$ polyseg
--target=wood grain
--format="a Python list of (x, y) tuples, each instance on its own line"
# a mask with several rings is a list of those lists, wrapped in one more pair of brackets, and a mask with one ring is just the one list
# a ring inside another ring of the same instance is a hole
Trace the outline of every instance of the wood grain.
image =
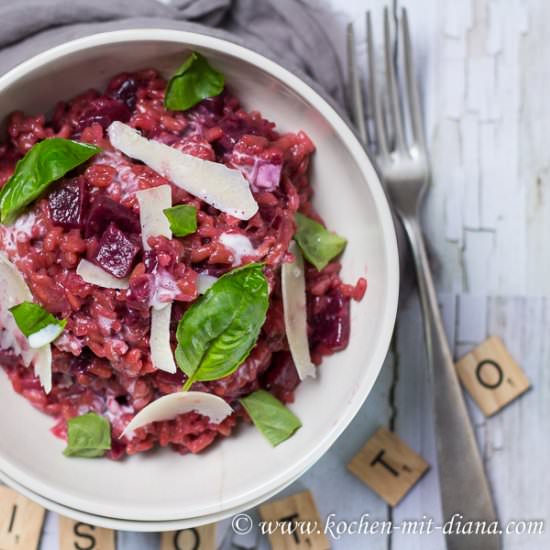
[(0, 550), (34, 550), (38, 549), (39, 542), (45, 515), (44, 508), (9, 488), (0, 485)]
[(262, 520), (266, 521), (272, 529), (269, 538), (272, 550), (326, 550), (330, 549), (330, 544), (323, 531), (324, 526), (310, 491), (304, 491), (282, 499), (275, 500), (262, 505), (259, 509)]
[(491, 416), (529, 389), (529, 381), (522, 370), (505, 347), (500, 338), (492, 336), (476, 347), (457, 362), (456, 369), (462, 383), (486, 416)]
[(429, 467), (428, 463), (397, 436), (381, 426), (348, 465), (348, 469), (358, 478), (392, 506), (396, 506), (426, 472)]
[(116, 536), (115, 531), (98, 527), (77, 521), (63, 516), (59, 516), (59, 550), (115, 550), (115, 542)]
[(177, 531), (165, 532), (161, 534), (161, 550), (216, 550), (216, 524), (209, 524), (194, 528)]
[[(546, 244), (550, 229), (550, 159), (548, 133), (550, 126), (550, 105), (546, 92), (550, 78), (548, 27), (550, 4), (545, 0), (397, 0), (397, 7), (408, 5), (434, 175), (422, 219), (433, 261), (446, 329), (457, 359), (491, 334), (500, 336), (533, 385), (533, 390), (487, 419), (470, 397), (466, 398), (501, 520), (550, 518), (546, 465), (550, 451), (550, 439), (540, 435), (550, 433), (550, 276), (550, 247)], [(311, 490), (322, 518), (333, 512), (344, 518), (357, 518), (366, 511), (375, 519), (400, 521), (426, 515), (438, 522), (440, 511), (431, 408), (431, 389), (426, 378), (421, 313), (414, 297), (400, 309), (395, 346), (364, 408), (327, 454), (285, 493)], [(376, 426), (393, 423), (396, 433), (428, 460), (432, 468), (396, 508), (391, 509), (343, 468)], [(334, 12), (322, 21), (330, 30), (336, 47), (345, 63), (345, 24), (350, 20), (356, 22), (360, 61), (365, 67), (364, 10), (372, 9), (378, 47), (381, 41), (381, 10), (388, 0), (308, 0), (317, 10), (322, 2)], [(346, 535), (330, 543), (337, 550), (439, 550), (445, 546), (440, 533), (425, 538), (396, 534), (364, 538)], [(502, 538), (503, 550), (530, 550), (550, 547), (549, 527), (542, 536), (512, 535)], [(149, 550), (152, 546), (144, 534), (142, 546), (133, 541), (117, 550)], [(269, 542), (258, 536), (258, 548), (268, 550)], [(231, 531), (227, 520), (218, 530)]]

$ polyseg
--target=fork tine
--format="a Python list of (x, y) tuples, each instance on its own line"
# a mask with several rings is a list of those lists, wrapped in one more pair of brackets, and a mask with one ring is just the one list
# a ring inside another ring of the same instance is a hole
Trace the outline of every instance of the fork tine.
[(365, 115), (363, 103), (363, 95), (361, 81), (357, 65), (357, 59), (355, 47), (355, 43), (353, 23), (349, 23), (347, 29), (347, 50), (349, 87), (351, 95), (350, 100), (351, 100), (352, 114), (353, 122), (363, 143), (367, 145), (367, 134), (365, 120)]
[(425, 146), (425, 138), (419, 96), (417, 81), (415, 76), (414, 65), (412, 57), (412, 50), (408, 19), (406, 8), (402, 7), (402, 23), (403, 43), (405, 63), (405, 72), (407, 84), (408, 98), (408, 105), (410, 110), (412, 135), (415, 142), (421, 146)]
[(391, 106), (392, 119), (395, 138), (395, 147), (397, 151), (405, 152), (405, 140), (404, 136), (402, 116), (396, 77), (397, 74), (391, 41), (389, 11), (386, 6), (384, 9), (384, 35), (387, 85), (389, 98)]
[(367, 99), (371, 107), (371, 111), (373, 115), (374, 125), (374, 135), (372, 141), (377, 143), (379, 155), (383, 158), (387, 158), (389, 151), (387, 141), (382, 108), (378, 94), (376, 78), (376, 67), (374, 43), (371, 18), (371, 13), (367, 11), (366, 18), (367, 42), (368, 70), (368, 75), (369, 91)]

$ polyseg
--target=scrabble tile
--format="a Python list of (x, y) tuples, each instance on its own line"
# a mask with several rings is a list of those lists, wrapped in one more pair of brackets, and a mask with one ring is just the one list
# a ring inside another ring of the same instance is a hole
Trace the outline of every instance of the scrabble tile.
[(456, 364), (457, 373), (462, 383), (486, 416), (491, 416), (531, 387), (525, 374), (507, 350), (499, 337), (491, 337), (460, 359)]
[[(274, 531), (268, 535), (272, 550), (328, 550), (330, 545), (323, 531), (324, 526), (321, 520), (313, 498), (309, 491), (305, 491), (286, 498), (266, 503), (259, 507), (260, 515), (263, 521), (270, 522), (270, 527)], [(289, 533), (290, 528), (294, 533)]]
[(45, 517), (45, 509), (39, 505), (24, 497), (18, 493), (4, 486), (0, 486), (0, 550), (37, 550)]
[(367, 442), (361, 450), (348, 465), (348, 469), (357, 477), (373, 490), (391, 506), (396, 506), (429, 468), (428, 463), (405, 443), (394, 434), (381, 426)]
[(88, 550), (115, 550), (115, 531), (76, 521), (63, 516), (59, 516), (59, 550), (73, 550), (77, 549)]
[(167, 532), (162, 533), (161, 538), (161, 550), (216, 550), (216, 524), (209, 524), (194, 528), (177, 531)]

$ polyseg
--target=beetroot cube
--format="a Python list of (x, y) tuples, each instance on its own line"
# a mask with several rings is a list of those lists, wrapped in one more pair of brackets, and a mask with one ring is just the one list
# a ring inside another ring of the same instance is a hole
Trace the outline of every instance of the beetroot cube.
[(97, 265), (117, 278), (123, 278), (129, 275), (133, 266), (134, 260), (141, 248), (132, 237), (127, 235), (122, 231), (113, 223), (111, 223), (101, 237), (94, 261)]
[(312, 333), (310, 337), (310, 344), (316, 345), (320, 344), (327, 350), (333, 352), (345, 349), (348, 345), (350, 333), (350, 299), (344, 296), (337, 290), (333, 290), (323, 296), (315, 296), (310, 304), (312, 310), (316, 310), (312, 315), (310, 312), (309, 321), (312, 329)]
[(138, 218), (131, 209), (124, 206), (105, 195), (100, 195), (92, 204), (86, 221), (85, 236), (89, 237), (93, 235), (101, 235), (112, 221), (123, 231), (127, 233), (140, 233), (140, 223)]
[(294, 362), (290, 353), (285, 351), (274, 353), (270, 367), (262, 377), (262, 386), (271, 392), (280, 400), (286, 403), (293, 401), (293, 393), (300, 381)]
[(87, 196), (86, 182), (84, 177), (78, 177), (63, 182), (54, 189), (50, 194), (48, 198), (49, 209), (51, 218), (54, 223), (69, 229), (80, 228), (83, 226), (85, 205)]
[(76, 126), (76, 131), (79, 132), (95, 123), (101, 125), (104, 129), (108, 128), (113, 121), (118, 121), (127, 122), (131, 116), (130, 110), (125, 103), (112, 98), (104, 97), (100, 97), (92, 100), (82, 114)]
[(134, 109), (137, 101), (138, 81), (130, 75), (126, 73), (114, 78), (109, 84), (107, 90), (107, 94), (111, 97), (125, 104), (130, 110)]

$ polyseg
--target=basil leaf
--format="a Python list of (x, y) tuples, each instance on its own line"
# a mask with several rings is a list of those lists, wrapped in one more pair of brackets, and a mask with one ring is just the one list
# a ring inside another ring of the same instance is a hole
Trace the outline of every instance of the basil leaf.
[(166, 108), (173, 111), (184, 111), (192, 107), (204, 99), (218, 95), (223, 91), (224, 85), (224, 75), (212, 68), (204, 57), (196, 52), (192, 52), (183, 65), (179, 67), (171, 78), (167, 86), (165, 94), (164, 103)]
[(183, 389), (187, 389), (196, 381), (216, 380), (227, 376), (236, 370), (246, 358), (255, 344), (266, 317), (269, 301), (268, 283), (261, 264), (249, 264), (220, 277), (205, 294), (188, 309), (178, 324), (177, 333), (178, 346), (175, 357), (180, 369), (189, 377)]
[(306, 259), (320, 271), (335, 257), (341, 253), (345, 247), (347, 242), (344, 238), (334, 233), (329, 231), (316, 221), (309, 218), (300, 213), (296, 213), (297, 230), (295, 235), (295, 239), (300, 247)]
[(163, 211), (170, 224), (170, 228), (173, 234), (178, 237), (182, 237), (196, 232), (197, 228), (197, 211), (194, 206), (186, 205), (179, 205), (163, 210)]
[(34, 145), (16, 165), (14, 172), (0, 191), (0, 221), (5, 223), (14, 219), (21, 210), (35, 200), (50, 184), (64, 176), (68, 172), (86, 161), (102, 150), (95, 146), (60, 138), (49, 138)]
[(255, 425), (268, 441), (275, 447), (293, 435), (302, 425), (299, 419), (282, 403), (271, 394), (264, 390), (259, 390), (239, 400)]
[(68, 444), (63, 454), (69, 457), (81, 457), (92, 458), (104, 456), (105, 452), (111, 449), (111, 429), (109, 421), (103, 417), (95, 413), (87, 413), (87, 414), (73, 418), (68, 421)]
[(55, 340), (61, 334), (67, 323), (67, 319), (59, 320), (40, 305), (30, 302), (24, 302), (9, 309), (13, 316), (18, 327), (25, 336), (29, 338), (29, 342), (33, 348), (41, 347)]

